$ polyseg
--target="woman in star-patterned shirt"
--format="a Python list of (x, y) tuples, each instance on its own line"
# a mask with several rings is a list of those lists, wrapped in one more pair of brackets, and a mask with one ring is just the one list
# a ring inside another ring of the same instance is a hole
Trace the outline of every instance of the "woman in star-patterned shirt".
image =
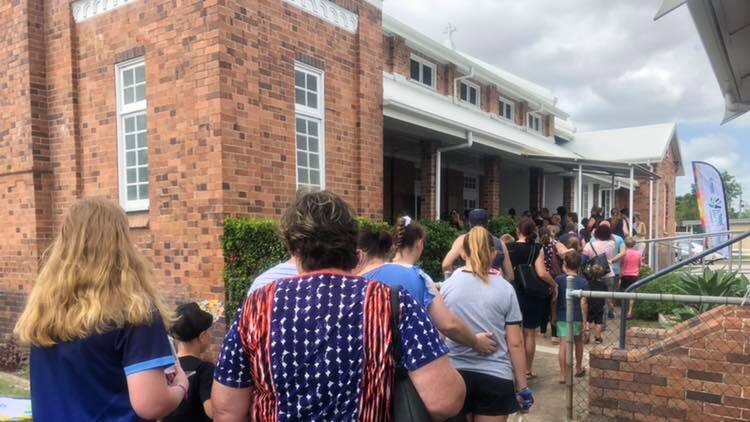
[[(299, 276), (278, 280), (252, 293), (246, 300), (226, 336), (217, 365), (212, 396), (215, 421), (246, 421), (248, 414), (254, 422), (297, 421), (390, 421), (391, 398), (394, 364), (391, 354), (390, 291), (386, 285), (350, 274), (358, 262), (356, 252), (357, 222), (352, 208), (332, 192), (318, 192), (302, 196), (285, 214), (281, 223), (281, 236), (299, 268)], [(435, 419), (441, 420), (453, 416), (460, 411), (465, 392), (463, 381), (446, 356), (447, 349), (424, 310), (408, 292), (401, 290), (399, 327), (402, 351), (399, 363), (406, 368), (427, 409)]]

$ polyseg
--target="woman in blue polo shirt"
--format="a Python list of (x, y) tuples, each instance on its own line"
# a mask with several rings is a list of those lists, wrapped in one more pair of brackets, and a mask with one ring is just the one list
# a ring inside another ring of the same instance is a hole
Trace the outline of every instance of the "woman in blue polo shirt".
[(137, 252), (129, 237), (127, 216), (118, 205), (103, 199), (84, 199), (73, 205), (31, 291), (27, 304), (15, 328), (15, 333), (22, 342), (31, 346), (30, 369), (33, 420), (45, 422), (134, 421), (158, 419), (172, 412), (187, 394), (188, 382), (171, 349), (165, 328), (171, 321), (171, 315), (156, 290), (153, 275), (147, 263)]

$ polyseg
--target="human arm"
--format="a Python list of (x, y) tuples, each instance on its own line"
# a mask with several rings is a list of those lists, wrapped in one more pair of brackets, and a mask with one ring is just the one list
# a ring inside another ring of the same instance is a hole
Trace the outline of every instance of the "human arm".
[(401, 348), (400, 363), (408, 372), (411, 379), (427, 410), (434, 420), (444, 420), (455, 415), (461, 410), (465, 396), (465, 386), (460, 375), (452, 366), (447, 356), (448, 349), (441, 339), (429, 317), (422, 306), (417, 303), (405, 290), (399, 290), (400, 314), (398, 328), (398, 336)]
[(429, 308), (429, 313), (432, 320), (438, 330), (447, 337), (454, 341), (469, 347), (481, 354), (486, 355), (492, 353), (496, 350), (497, 343), (493, 340), (491, 333), (480, 333), (474, 334), (468, 326), (454, 313), (448, 308), (440, 293), (437, 293), (432, 303)]
[(522, 328), (520, 323), (514, 324), (506, 324), (506, 340), (516, 382), (516, 387), (519, 391), (527, 387), (526, 364), (526, 357), (524, 345)]
[(165, 417), (174, 411), (184, 399), (189, 385), (186, 375), (180, 366), (175, 364), (175, 376), (171, 384), (167, 381), (163, 368), (158, 368), (137, 372), (127, 376), (127, 384), (131, 405), (138, 416), (144, 419), (153, 420)]
[[(615, 239), (615, 246), (614, 251), (615, 255), (611, 260), (612, 263), (617, 262), (621, 260), (626, 255), (627, 251), (624, 241), (622, 242), (617, 242)], [(619, 250), (618, 248), (619, 245)]]
[(584, 297), (580, 298), (581, 304), (582, 320), (585, 324), (588, 320), (588, 298)]
[(459, 236), (457, 239), (455, 239), (449, 251), (444, 258), (442, 262), (441, 267), (443, 272), (452, 272), (455, 261), (460, 257), (462, 248), (462, 244), (463, 236)]
[(235, 388), (224, 385), (218, 382), (214, 382), (212, 387), (211, 402), (213, 409), (213, 420), (216, 422), (245, 422), (249, 421), (250, 399), (252, 395), (252, 388)]
[(500, 242), (500, 246), (504, 255), (504, 257), (502, 265), (503, 275), (506, 280), (510, 282), (514, 281), (514, 272), (512, 266), (508, 249), (504, 242)]
[(541, 279), (552, 287), (556, 287), (555, 281), (547, 270), (545, 265), (544, 258), (544, 253), (542, 250), (537, 256), (535, 260), (535, 270), (537, 274)]
[(557, 241), (553, 241), (558, 256), (562, 257), (570, 250), (561, 242)]

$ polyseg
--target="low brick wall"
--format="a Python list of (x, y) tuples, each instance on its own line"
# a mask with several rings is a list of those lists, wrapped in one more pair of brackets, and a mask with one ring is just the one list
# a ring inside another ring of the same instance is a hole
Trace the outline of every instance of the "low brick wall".
[(711, 421), (721, 422), (750, 420), (750, 309), (722, 306), (661, 333), (641, 331), (634, 336), (634, 343), (647, 340), (653, 342), (648, 346), (625, 351), (608, 348), (594, 348), (590, 356), (589, 412), (593, 419), (620, 421)]

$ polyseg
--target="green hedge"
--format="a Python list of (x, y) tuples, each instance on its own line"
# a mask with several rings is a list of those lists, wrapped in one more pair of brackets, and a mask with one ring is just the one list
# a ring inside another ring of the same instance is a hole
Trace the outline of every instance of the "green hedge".
[(516, 237), (517, 222), (514, 217), (506, 216), (501, 217), (496, 217), (490, 220), (488, 227), (491, 233), (498, 238), (506, 234)]
[[(652, 301), (637, 301), (634, 307), (634, 317), (638, 319), (647, 320), (658, 320), (658, 315), (662, 314), (671, 316), (675, 310), (681, 307), (681, 304)], [(678, 294), (682, 276), (682, 272), (676, 272), (659, 278), (636, 290), (637, 293), (655, 293)], [(644, 266), (641, 270), (641, 278), (651, 274), (651, 270)]]
[[(226, 297), (225, 313), (228, 321), (232, 321), (253, 280), (260, 274), (269, 268), (288, 259), (287, 251), (278, 237), (277, 223), (269, 220), (238, 218), (226, 218), (224, 225), (223, 250), (225, 263), (224, 278)], [(442, 280), (441, 261), (450, 248), (454, 239), (462, 233), (446, 222), (421, 221), (428, 237), (420, 266), (435, 280)], [(375, 222), (362, 218), (358, 220), (360, 228), (374, 230), (392, 230), (392, 226), (383, 222)]]

